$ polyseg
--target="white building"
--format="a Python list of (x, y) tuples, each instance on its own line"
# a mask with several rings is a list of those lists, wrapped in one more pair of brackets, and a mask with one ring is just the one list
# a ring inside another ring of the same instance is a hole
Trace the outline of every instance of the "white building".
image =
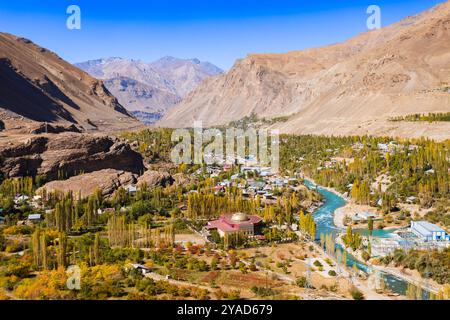
[(29, 214), (28, 217), (28, 221), (31, 222), (38, 222), (42, 220), (42, 218), (41, 214)]
[(353, 221), (367, 221), (370, 219), (375, 219), (378, 217), (377, 214), (369, 212), (362, 212), (355, 214), (352, 218)]
[(426, 221), (411, 221), (411, 231), (418, 237), (424, 241), (450, 241), (450, 235), (446, 233), (446, 231), (434, 224), (430, 223)]
[(130, 185), (125, 188), (125, 189), (128, 193), (132, 193), (133, 194), (137, 192), (137, 187), (133, 185)]
[(25, 195), (19, 195), (21, 196), (17, 196), (14, 201), (16, 205), (17, 204), (23, 203), (29, 200), (29, 197)]

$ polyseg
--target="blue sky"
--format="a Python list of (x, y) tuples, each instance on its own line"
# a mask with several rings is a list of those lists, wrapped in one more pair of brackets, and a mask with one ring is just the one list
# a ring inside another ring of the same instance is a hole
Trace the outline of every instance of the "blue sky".
[[(367, 7), (372, 4), (380, 6), (382, 14), (382, 25), (384, 26), (427, 9), (444, 0), (321, 0), (224, 0), (194, 1), (142, 0), (116, 1), (90, 0), (0, 0), (0, 30), (29, 38), (38, 44), (54, 51), (69, 62), (79, 62), (91, 59), (114, 56), (152, 61), (167, 55), (183, 58), (196, 58), (213, 63), (224, 69), (230, 68), (236, 59), (242, 58), (251, 53), (284, 52), (319, 46), (342, 41), (366, 30)], [(81, 8), (82, 30), (67, 30), (66, 25), (66, 8), (72, 4), (76, 4)]]

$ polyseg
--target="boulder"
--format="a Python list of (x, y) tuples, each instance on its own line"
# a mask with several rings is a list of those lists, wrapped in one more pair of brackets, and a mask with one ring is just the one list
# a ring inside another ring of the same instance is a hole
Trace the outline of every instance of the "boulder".
[(80, 192), (81, 197), (85, 198), (94, 193), (98, 189), (102, 190), (102, 195), (105, 197), (112, 195), (114, 191), (120, 187), (124, 187), (136, 183), (136, 175), (129, 172), (111, 169), (105, 169), (103, 170), (97, 171), (72, 177), (66, 180), (56, 180), (48, 183), (37, 190), (38, 194), (42, 192), (44, 188), (47, 192), (58, 191), (66, 193), (70, 191), (76, 195)]
[(181, 187), (188, 187), (189, 185), (197, 183), (199, 181), (196, 178), (182, 173), (178, 173), (173, 175), (174, 183), (176, 186)]
[(138, 182), (137, 185), (139, 186), (145, 183), (151, 188), (159, 186), (164, 187), (168, 186), (173, 184), (174, 180), (172, 176), (169, 173), (150, 170), (147, 170), (143, 175), (138, 178)]
[(83, 131), (82, 130), (73, 124), (62, 126), (64, 125), (54, 125), (46, 123), (38, 123), (37, 125), (32, 128), (31, 127), (30, 134), (53, 133), (55, 134), (65, 132), (71, 132), (80, 133)]

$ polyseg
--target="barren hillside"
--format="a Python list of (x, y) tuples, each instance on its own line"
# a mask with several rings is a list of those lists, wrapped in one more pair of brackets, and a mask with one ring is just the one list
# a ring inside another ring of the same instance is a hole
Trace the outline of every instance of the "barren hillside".
[(34, 44), (29, 40), (4, 33), (0, 33), (0, 119), (5, 122), (7, 130), (12, 129), (31, 128), (39, 122), (46, 122), (60, 124), (76, 124), (80, 129), (89, 130), (114, 130), (140, 126), (139, 122), (128, 114), (113, 95), (104, 87), (103, 82), (92, 77), (63, 60), (55, 54)]
[(276, 123), (274, 127), (289, 133), (342, 134), (369, 134), (403, 136), (427, 136), (440, 139), (450, 137), (450, 123), (408, 123), (387, 121), (389, 117), (413, 113), (450, 112), (450, 1), (423, 13), (382, 29), (361, 34), (343, 43), (315, 49), (278, 54), (255, 54), (237, 62), (228, 73), (208, 80), (167, 114), (158, 124), (162, 126), (177, 127), (182, 125), (192, 125), (194, 120), (202, 120), (205, 125), (225, 124), (254, 114), (261, 118), (288, 117), (287, 121)]

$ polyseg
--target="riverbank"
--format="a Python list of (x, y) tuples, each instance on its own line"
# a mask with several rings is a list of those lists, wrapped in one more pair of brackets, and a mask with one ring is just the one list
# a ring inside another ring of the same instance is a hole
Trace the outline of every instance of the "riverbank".
[(345, 223), (345, 219), (353, 219), (356, 215), (361, 213), (363, 212), (367, 212), (372, 213), (378, 215), (376, 208), (371, 207), (367, 205), (360, 205), (349, 202), (343, 207), (337, 209), (334, 213), (334, 224), (339, 228), (344, 228), (346, 227)]
[(322, 186), (319, 184), (317, 184), (315, 180), (303, 174), (302, 173), (303, 179), (304, 179), (309, 181), (316, 186), (333, 193), (338, 196), (342, 198), (346, 201), (351, 201), (349, 197), (346, 196), (340, 192), (333, 188), (329, 187)]
[(344, 223), (344, 220), (347, 215), (350, 219), (359, 212), (365, 212), (363, 211), (372, 212), (374, 209), (368, 206), (363, 206), (352, 203), (351, 199), (340, 192), (333, 188), (321, 186), (322, 185), (317, 184), (315, 180), (303, 174), (304, 179), (309, 181), (316, 186), (320, 188), (328, 191), (333, 193), (339, 197), (340, 197), (346, 201), (346, 205), (342, 207), (336, 209), (333, 213), (333, 222), (336, 227), (341, 229), (345, 229), (346, 227)]
[[(343, 231), (343, 228), (336, 228), (335, 225), (339, 225), (339, 221), (344, 221), (339, 217), (345, 216), (346, 210), (338, 210), (347, 206), (347, 210), (351, 205), (343, 199), (341, 194), (331, 188), (325, 188), (316, 184), (314, 180), (311, 180), (305, 177), (305, 184), (309, 187), (314, 186), (318, 186), (318, 191), (325, 197), (325, 201), (324, 205), (314, 212), (314, 218), (317, 224), (317, 234), (333, 234), (338, 237), (339, 233)], [(382, 277), (387, 285), (389, 290), (404, 297), (407, 287), (407, 283), (411, 281), (392, 273), (387, 269), (382, 272)], [(353, 257), (351, 252), (347, 257), (347, 266), (352, 267), (354, 264), (359, 270), (370, 274), (370, 270), (372, 266), (368, 266), (366, 263), (362, 262), (364, 259), (356, 253), (357, 257)], [(372, 295), (373, 291), (369, 284), (365, 284), (367, 296), (371, 290), (370, 298), (378, 299)], [(338, 211), (338, 217), (335, 217), (337, 209)], [(377, 229), (373, 231), (376, 233)], [(335, 224), (335, 219), (337, 220)]]
[(388, 267), (377, 265), (370, 264), (370, 267), (378, 271), (390, 274), (405, 281), (413, 284), (417, 286), (418, 284), (422, 288), (430, 292), (437, 294), (440, 290), (444, 288), (444, 286), (439, 284), (435, 281), (431, 279), (424, 279), (417, 270), (404, 269), (397, 267)]

